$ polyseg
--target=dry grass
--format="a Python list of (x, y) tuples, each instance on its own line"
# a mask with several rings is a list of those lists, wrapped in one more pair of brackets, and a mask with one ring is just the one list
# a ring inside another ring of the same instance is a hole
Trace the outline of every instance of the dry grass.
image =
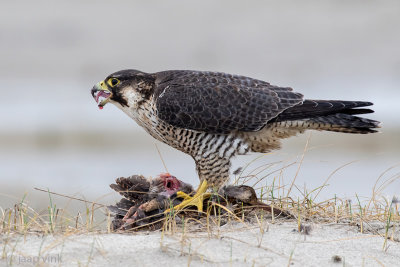
[[(385, 189), (396, 181), (400, 179), (400, 173), (388, 176), (389, 172), (398, 166), (391, 167), (378, 178), (369, 198), (356, 196), (355, 200), (344, 199), (334, 196), (330, 199), (317, 202), (317, 198), (335, 172), (344, 166), (334, 171), (324, 182), (321, 186), (310, 190), (300, 190), (295, 181), (302, 164), (303, 154), (298, 161), (294, 161), (278, 169), (272, 168), (283, 163), (275, 162), (254, 168), (254, 160), (242, 169), (236, 172), (235, 184), (244, 184), (251, 185), (256, 189), (260, 200), (274, 208), (290, 213), (294, 217), (290, 219), (278, 217), (275, 211), (271, 214), (264, 211), (251, 212), (240, 207), (236, 211), (231, 207), (226, 207), (214, 202), (210, 202), (206, 213), (201, 217), (191, 216), (186, 213), (176, 214), (172, 212), (164, 219), (160, 221), (163, 225), (162, 230), (162, 237), (166, 235), (175, 235), (179, 237), (183, 255), (184, 248), (191, 250), (188, 237), (200, 231), (214, 237), (219, 237), (221, 233), (221, 226), (234, 221), (239, 222), (247, 229), (259, 228), (259, 235), (255, 236), (261, 246), (263, 234), (268, 228), (266, 222), (271, 223), (284, 220), (293, 220), (297, 221), (298, 231), (306, 235), (310, 230), (309, 225), (314, 223), (327, 224), (345, 224), (358, 226), (361, 233), (371, 233), (382, 236), (384, 240), (382, 247), (385, 251), (388, 246), (388, 240), (399, 241), (394, 234), (400, 224), (399, 199), (395, 197), (388, 198), (384, 196)], [(62, 235), (96, 233), (111, 233), (111, 217), (104, 205), (75, 198), (72, 200), (84, 202), (85, 210), (76, 214), (69, 214), (67, 210), (58, 208), (52, 197), (55, 193), (47, 191), (42, 193), (48, 194), (48, 208), (41, 211), (35, 211), (25, 202), (26, 194), (11, 208), (0, 208), (0, 233), (2, 237), (1, 259), (13, 253), (17, 242), (9, 242), (10, 238), (17, 235), (24, 236), (28, 234), (48, 235), (49, 234)], [(298, 164), (298, 169), (294, 178), (288, 182), (283, 181), (286, 167)], [(163, 247), (163, 237), (160, 245)]]

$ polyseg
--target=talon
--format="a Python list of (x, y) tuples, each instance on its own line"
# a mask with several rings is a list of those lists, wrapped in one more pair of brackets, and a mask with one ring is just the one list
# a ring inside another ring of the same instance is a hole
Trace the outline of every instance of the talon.
[(191, 196), (181, 191), (178, 191), (177, 193), (177, 197), (182, 198), (185, 200), (192, 198)]
[[(196, 206), (198, 211), (201, 212), (203, 211), (203, 203), (204, 199), (210, 196), (210, 194), (205, 192), (207, 191), (208, 185), (207, 181), (204, 180), (201, 184), (193, 197), (192, 197), (185, 193), (180, 191), (177, 192), (177, 196), (184, 199), (181, 203), (173, 207), (173, 211), (178, 211), (190, 206)], [(167, 213), (171, 211), (171, 209), (169, 209), (164, 212)]]

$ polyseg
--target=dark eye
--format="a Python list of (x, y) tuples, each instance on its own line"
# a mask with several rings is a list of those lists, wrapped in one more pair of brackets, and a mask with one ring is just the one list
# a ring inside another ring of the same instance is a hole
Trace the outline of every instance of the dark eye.
[(116, 78), (111, 78), (108, 80), (108, 84), (112, 87), (116, 86), (117, 85), (120, 83), (120, 82), (121, 81)]

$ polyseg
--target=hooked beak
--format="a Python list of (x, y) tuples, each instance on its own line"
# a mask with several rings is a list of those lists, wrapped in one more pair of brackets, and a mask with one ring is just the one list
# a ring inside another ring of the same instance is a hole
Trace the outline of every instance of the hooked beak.
[(112, 95), (111, 91), (108, 88), (105, 82), (103, 81), (102, 81), (98, 83), (91, 89), (91, 93), (93, 97), (98, 105), (99, 109), (102, 109), (105, 104), (109, 102)]

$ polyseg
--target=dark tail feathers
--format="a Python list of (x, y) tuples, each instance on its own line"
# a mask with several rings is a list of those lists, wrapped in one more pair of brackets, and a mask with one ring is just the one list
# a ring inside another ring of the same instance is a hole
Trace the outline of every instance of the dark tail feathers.
[(304, 102), (286, 110), (275, 119), (277, 122), (284, 121), (293, 121), (300, 120), (315, 123), (320, 127), (315, 129), (352, 133), (371, 133), (378, 132), (373, 128), (379, 128), (379, 123), (380, 122), (356, 116), (353, 115), (369, 114), (375, 112), (371, 109), (359, 108), (374, 105), (370, 102), (354, 101), (328, 100), (305, 100)]

